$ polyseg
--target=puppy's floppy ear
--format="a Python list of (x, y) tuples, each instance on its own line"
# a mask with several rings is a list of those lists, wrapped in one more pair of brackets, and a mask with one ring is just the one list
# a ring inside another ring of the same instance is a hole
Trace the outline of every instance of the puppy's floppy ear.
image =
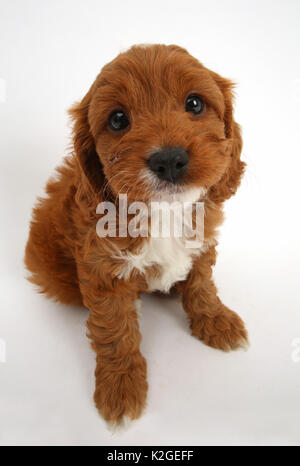
[(95, 194), (99, 194), (104, 184), (105, 176), (104, 178), (103, 168), (98, 155), (96, 151), (94, 139), (91, 133), (88, 118), (89, 107), (93, 91), (93, 85), (82, 101), (73, 105), (69, 111), (70, 116), (74, 122), (73, 131), (73, 139), (75, 154), (79, 164), (79, 166), (83, 174), (83, 178)]
[(231, 154), (230, 165), (221, 179), (216, 185), (211, 188), (210, 197), (214, 202), (222, 202), (231, 197), (236, 191), (240, 183), (246, 164), (240, 160), (242, 148), (242, 140), (240, 126), (233, 120), (233, 95), (232, 90), (234, 86), (232, 82), (219, 76), (217, 73), (211, 72), (212, 75), (219, 87), (223, 95), (225, 104), (224, 121), (224, 125), (225, 135), (228, 140)]

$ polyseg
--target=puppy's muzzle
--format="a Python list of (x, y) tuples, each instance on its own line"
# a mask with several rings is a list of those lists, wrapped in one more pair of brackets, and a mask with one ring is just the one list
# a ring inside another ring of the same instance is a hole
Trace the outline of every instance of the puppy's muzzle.
[(169, 181), (175, 184), (185, 172), (187, 168), (189, 161), (189, 157), (187, 151), (180, 147), (173, 148), (165, 148), (152, 154), (148, 160), (148, 164), (152, 172), (160, 179), (165, 181)]

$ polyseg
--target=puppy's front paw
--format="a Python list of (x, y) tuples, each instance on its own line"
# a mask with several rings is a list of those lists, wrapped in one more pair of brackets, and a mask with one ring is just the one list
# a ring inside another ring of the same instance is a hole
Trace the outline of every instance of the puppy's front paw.
[(94, 396), (95, 403), (100, 413), (106, 421), (113, 425), (120, 425), (128, 419), (133, 420), (140, 416), (145, 406), (148, 386), (146, 379), (146, 369), (143, 367), (129, 369), (127, 372), (120, 371), (112, 372), (105, 371), (97, 377), (96, 384), (96, 388)]
[(191, 323), (192, 334), (196, 336), (209, 346), (226, 351), (234, 350), (240, 347), (248, 347), (248, 335), (243, 321), (237, 314), (223, 305), (219, 313), (214, 316), (208, 316), (203, 314), (196, 318), (194, 317)]

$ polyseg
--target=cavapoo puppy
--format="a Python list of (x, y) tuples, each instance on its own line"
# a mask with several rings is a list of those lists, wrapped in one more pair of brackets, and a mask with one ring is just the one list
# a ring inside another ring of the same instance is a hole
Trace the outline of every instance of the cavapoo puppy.
[[(139, 417), (145, 405), (147, 390), (146, 362), (140, 350), (141, 337), (138, 321), (139, 295), (144, 293), (176, 291), (180, 296), (183, 308), (189, 317), (192, 334), (212, 347), (226, 351), (237, 348), (247, 342), (247, 333), (240, 317), (221, 302), (212, 278), (212, 269), (216, 260), (216, 231), (222, 221), (222, 205), (237, 191), (245, 165), (240, 159), (242, 144), (240, 128), (233, 118), (233, 83), (206, 68), (185, 50), (177, 46), (150, 45), (133, 47), (105, 66), (82, 101), (71, 108), (70, 113), (73, 120), (73, 152), (58, 169), (58, 174), (46, 185), (47, 196), (39, 201), (34, 210), (25, 258), (26, 265), (31, 273), (30, 279), (41, 291), (61, 302), (87, 306), (89, 310), (87, 325), (96, 355), (96, 387), (94, 397), (97, 408), (107, 421), (118, 424), (125, 416), (133, 419)], [(118, 226), (116, 235), (98, 235), (96, 227), (100, 217), (96, 207), (103, 201), (114, 204), (119, 217), (119, 194), (126, 194), (128, 203), (139, 201), (148, 205), (154, 201), (189, 203), (203, 202), (204, 208), (204, 240), (197, 248), (186, 248), (182, 237), (155, 237), (139, 235), (119, 234), (122, 226)]]

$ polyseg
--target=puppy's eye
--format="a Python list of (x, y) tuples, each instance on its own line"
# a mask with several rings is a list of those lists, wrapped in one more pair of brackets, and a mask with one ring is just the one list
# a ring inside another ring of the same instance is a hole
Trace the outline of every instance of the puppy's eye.
[(204, 108), (204, 102), (202, 98), (198, 95), (193, 95), (195, 94), (188, 96), (185, 103), (185, 110), (188, 112), (192, 112), (193, 114), (197, 115), (203, 112)]
[(125, 112), (121, 110), (117, 110), (112, 112), (110, 116), (109, 115), (108, 123), (111, 129), (115, 131), (120, 131), (124, 129), (129, 126), (130, 122), (128, 117)]

